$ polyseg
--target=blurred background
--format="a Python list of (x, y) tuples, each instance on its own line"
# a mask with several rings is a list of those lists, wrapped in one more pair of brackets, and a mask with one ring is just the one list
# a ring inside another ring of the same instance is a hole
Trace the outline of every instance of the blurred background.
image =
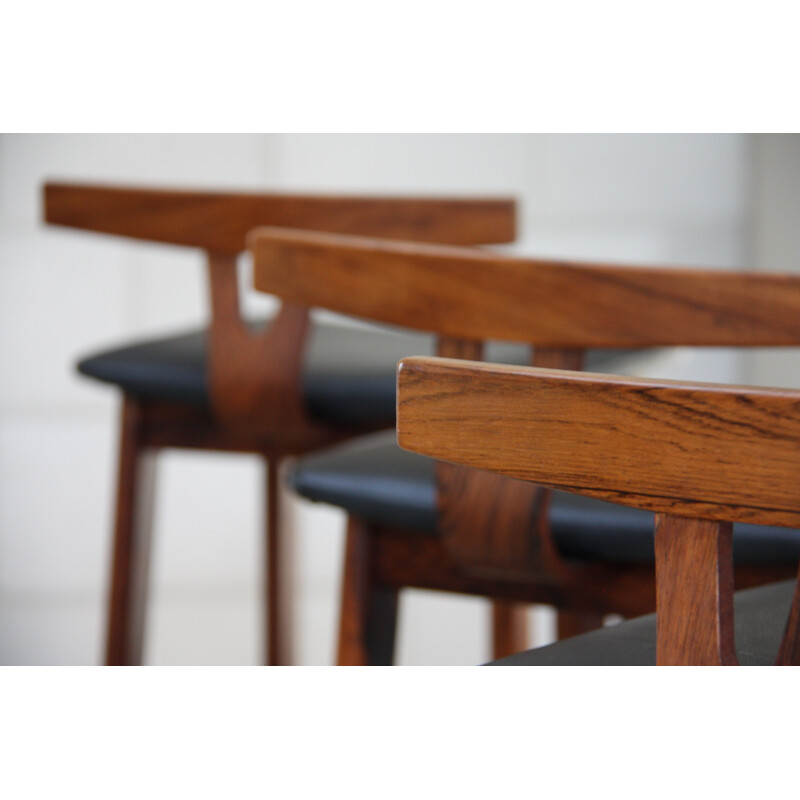
[[(520, 201), (518, 241), (508, 249), (527, 254), (637, 263), (796, 271), (800, 266), (800, 135), (725, 134), (657, 135), (437, 135), (380, 134), (114, 135), (0, 135), (0, 664), (95, 664), (101, 659), (115, 464), (118, 398), (113, 388), (77, 377), (72, 367), (78, 356), (139, 337), (188, 329), (206, 318), (206, 289), (201, 253), (43, 226), (40, 188), (46, 179), (248, 190), (513, 195)], [(146, 662), (154, 664), (256, 664), (259, 656), (258, 604), (261, 466), (256, 457), (174, 452), (160, 456)], [(300, 532), (296, 550), (298, 664), (328, 664), (333, 658), (343, 538), (343, 516), (331, 509), (293, 501)], [(399, 664), (473, 664), (488, 658), (487, 606), (483, 600), (407, 590), (401, 598)], [(640, 374), (800, 387), (800, 363), (795, 352), (722, 353), (672, 350), (636, 365)], [(531, 612), (538, 642), (548, 639), (552, 623), (546, 611)], [(271, 299), (249, 296), (249, 309), (268, 307)]]

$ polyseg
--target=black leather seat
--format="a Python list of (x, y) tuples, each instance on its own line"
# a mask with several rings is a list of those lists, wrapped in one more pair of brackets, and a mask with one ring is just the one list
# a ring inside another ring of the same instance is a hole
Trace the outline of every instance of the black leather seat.
[[(654, 666), (656, 662), (656, 614), (651, 614), (615, 625), (491, 662), (490, 666)], [(735, 596), (735, 640), (739, 664), (752, 666), (765, 666), (774, 664), (786, 624), (795, 585), (794, 579), (739, 592)]]
[[(340, 425), (373, 423), (393, 426), (395, 417), (396, 363), (406, 355), (433, 355), (433, 337), (372, 326), (368, 332), (329, 323), (314, 323), (310, 338), (304, 378), (307, 411), (315, 418)], [(129, 394), (152, 400), (174, 401), (208, 408), (210, 403), (206, 363), (206, 331), (195, 331), (159, 339), (144, 341), (92, 355), (79, 361), (78, 370), (84, 375), (119, 386)], [(490, 345), (489, 353), (493, 360), (502, 363), (525, 364), (529, 358), (527, 348), (517, 345)]]
[[(390, 525), (418, 531), (420, 535), (437, 536), (434, 460), (398, 448), (393, 430), (363, 437), (300, 459), (287, 477), (291, 487), (304, 498), (344, 508), (348, 513), (372, 523)], [(653, 513), (576, 495), (555, 491), (552, 496), (550, 518), (554, 540), (562, 555), (571, 560), (624, 564), (654, 564)], [(734, 528), (734, 559), (741, 564), (796, 563), (800, 558), (800, 531), (783, 528), (738, 524)]]

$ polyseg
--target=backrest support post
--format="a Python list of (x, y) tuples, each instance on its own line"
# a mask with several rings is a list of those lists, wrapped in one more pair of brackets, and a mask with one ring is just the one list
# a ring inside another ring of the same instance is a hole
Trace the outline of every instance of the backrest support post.
[(656, 516), (655, 543), (657, 629), (657, 665), (736, 665), (737, 661), (734, 643), (733, 604), (734, 579), (732, 549), (732, 523), (683, 517), (659, 512)]

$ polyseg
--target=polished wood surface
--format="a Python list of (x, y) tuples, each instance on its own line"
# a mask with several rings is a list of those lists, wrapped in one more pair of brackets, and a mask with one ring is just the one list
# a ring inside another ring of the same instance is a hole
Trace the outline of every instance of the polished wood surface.
[(734, 583), (731, 523), (658, 514), (655, 526), (657, 609), (657, 663), (664, 666), (697, 665), (735, 665), (737, 661), (734, 643), (734, 612), (733, 601)]
[(566, 490), (659, 512), (800, 528), (800, 499), (796, 477), (800, 472), (800, 391), (735, 387), (595, 375), (565, 371), (496, 366), (473, 362), (410, 358), (399, 363), (398, 440), (402, 447), (439, 458)]
[(277, 480), (280, 460), (375, 429), (370, 423), (348, 429), (321, 426), (307, 417), (301, 389), (302, 359), (308, 331), (308, 308), (285, 302), (267, 329), (253, 332), (241, 317), (236, 257), (245, 249), (247, 231), (262, 224), (422, 241), (467, 244), (503, 243), (513, 240), (515, 231), (515, 201), (503, 198), (353, 197), (259, 194), (103, 186), (50, 181), (43, 189), (44, 217), (49, 224), (149, 241), (200, 248), (206, 251), (211, 316), (208, 361), (211, 412), (183, 404), (125, 398), (124, 431), (121, 452), (107, 654), (107, 663), (141, 664), (147, 577), (145, 515), (139, 510), (150, 486), (146, 464), (154, 450), (170, 447), (258, 453), (267, 467), (265, 529), (265, 615), (266, 664), (281, 664), (290, 662), (289, 589), (282, 567), (290, 543), (282, 538)]
[[(534, 365), (554, 369), (580, 370), (586, 348), (686, 345), (747, 346), (800, 344), (800, 277), (724, 271), (568, 263), (522, 258), (472, 249), (372, 240), (336, 235), (264, 228), (249, 234), (256, 287), (301, 305), (320, 306), (360, 317), (438, 333), (439, 355), (455, 359), (479, 359), (486, 338), (526, 342), (534, 347)], [(471, 468), (487, 466), (483, 456), (437, 467), (440, 542), (422, 542), (413, 532), (372, 530), (380, 581), (398, 586), (411, 585), (549, 603), (564, 612), (559, 626), (566, 635), (599, 626), (605, 613), (640, 614), (655, 608), (653, 570), (564, 562), (553, 544), (547, 520), (548, 491), (521, 481), (534, 478), (533, 468), (490, 475)], [(469, 422), (480, 397), (453, 386), (456, 404), (434, 421), (452, 442), (477, 427), (483, 432), (482, 453), (492, 453), (493, 443), (505, 436), (503, 456), (520, 447), (515, 423), (504, 420), (504, 401), (482, 409), (482, 420)], [(638, 502), (645, 508), (706, 512), (713, 505), (699, 497), (691, 504), (680, 493), (659, 498), (641, 496)], [(792, 575), (792, 566), (744, 566), (736, 572), (739, 588)], [(418, 451), (437, 457), (435, 437), (425, 411), (415, 420)], [(614, 501), (623, 495), (611, 488), (586, 486), (583, 492)], [(602, 425), (596, 425), (596, 452), (587, 455), (583, 466), (589, 476), (592, 458), (602, 454)], [(571, 489), (574, 476), (562, 475), (560, 484), (540, 470), (542, 482)], [(755, 519), (761, 509), (749, 506), (741, 509), (742, 518)], [(555, 432), (551, 442), (539, 442), (537, 453), (558, 442)], [(560, 450), (556, 446), (550, 455), (557, 463)], [(661, 457), (652, 446), (650, 459)], [(400, 402), (401, 436), (404, 407)], [(407, 547), (403, 536), (416, 539)], [(433, 405), (444, 398), (426, 398)]]
[(245, 236), (256, 226), (267, 225), (418, 241), (466, 244), (500, 243), (513, 241), (515, 234), (515, 202), (510, 198), (494, 198), (330, 196), (161, 189), (90, 185), (51, 181), (44, 186), (45, 220), (51, 224), (150, 241), (189, 246), (222, 253), (237, 253), (245, 250)]
[(517, 258), (474, 249), (378, 240), (276, 229), (258, 229), (249, 234), (249, 248), (255, 256), (255, 287), (290, 301), (458, 338), (520, 341), (553, 348), (619, 348), (679, 345), (722, 346), (796, 345), (800, 339), (800, 276), (725, 271), (584, 264)]
[[(638, 507), (656, 508), (655, 551), (657, 610), (657, 661), (659, 665), (736, 665), (734, 636), (732, 520), (746, 519), (761, 524), (796, 525), (800, 506), (797, 479), (800, 469), (800, 391), (738, 387), (668, 381), (657, 382), (555, 370), (510, 368), (446, 359), (415, 358), (402, 361), (398, 373), (398, 441), (412, 451)], [(776, 663), (797, 664), (800, 590), (796, 589)]]

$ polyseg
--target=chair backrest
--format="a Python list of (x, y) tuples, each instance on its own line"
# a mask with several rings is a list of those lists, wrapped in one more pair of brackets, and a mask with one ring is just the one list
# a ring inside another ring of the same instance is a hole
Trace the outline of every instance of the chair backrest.
[(244, 251), (247, 233), (256, 226), (266, 225), (418, 241), (463, 244), (487, 244), (513, 241), (515, 234), (515, 202), (506, 198), (400, 197), (309, 195), (274, 193), (241, 193), (104, 186), (49, 182), (44, 187), (45, 220), (51, 224), (151, 241), (194, 247), (217, 253), (238, 253)]
[(156, 242), (200, 248), (207, 253), (211, 303), (209, 370), (212, 402), (218, 415), (232, 425), (261, 426), (268, 430), (280, 425), (284, 430), (297, 429), (297, 437), (314, 428), (304, 413), (298, 364), (307, 326), (307, 315), (299, 308), (282, 308), (271, 329), (256, 334), (242, 321), (235, 259), (245, 250), (247, 233), (258, 224), (420, 241), (465, 244), (505, 243), (515, 239), (515, 201), (506, 198), (386, 197), (238, 193), (104, 186), (51, 182), (44, 185), (44, 213), (49, 224)]
[[(439, 459), (656, 512), (657, 651), (659, 664), (734, 664), (733, 607), (732, 521), (800, 527), (800, 391), (647, 380), (553, 370), (505, 367), (445, 359), (410, 358), (401, 361), (398, 372), (398, 442), (404, 448)], [(800, 593), (796, 590), (778, 663), (800, 663)]]
[[(474, 249), (382, 241), (307, 232), (263, 229), (250, 233), (249, 243), (254, 256), (256, 288), (278, 295), (292, 304), (320, 306), (356, 316), (438, 333), (440, 356), (480, 360), (484, 341), (491, 338), (529, 343), (534, 348), (532, 362), (535, 366), (580, 369), (584, 349), (682, 345), (735, 346), (800, 345), (800, 276), (739, 272), (571, 263), (513, 257)], [(548, 495), (526, 484), (451, 465), (438, 466), (440, 524), (450, 551), (466, 569), (481, 573), (537, 571), (543, 563), (552, 567), (558, 556), (544, 526), (540, 525)]]

